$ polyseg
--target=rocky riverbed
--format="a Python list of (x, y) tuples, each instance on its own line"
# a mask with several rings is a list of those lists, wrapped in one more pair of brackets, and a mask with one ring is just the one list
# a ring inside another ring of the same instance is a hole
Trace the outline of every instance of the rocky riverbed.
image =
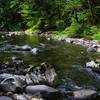
[(1, 34), (0, 49), (0, 100), (99, 100), (100, 98), (99, 88), (100, 86), (100, 60), (99, 55), (97, 58), (93, 59), (91, 55), (96, 53), (98, 56), (100, 53), (100, 45), (99, 41), (95, 40), (76, 39), (70, 38), (60, 37), (53, 37), (49, 36), (45, 38), (44, 37), (40, 39), (35, 38), (26, 36), (28, 34), (24, 33), (22, 34), (26, 35), (21, 37), (20, 38), (21, 32), (13, 32), (8, 34), (6, 35), (8, 36), (2, 35)]
[(50, 35), (52, 36), (44, 35), (43, 36), (47, 37), (48, 40), (52, 39), (66, 42), (67, 43), (76, 44), (74, 45), (79, 45), (87, 47), (87, 52), (95, 52), (100, 53), (100, 41), (96, 40), (89, 40), (82, 38), (71, 38), (63, 37), (59, 36), (61, 37), (54, 36)]
[[(70, 83), (67, 89), (66, 90), (66, 86), (63, 85), (63, 87), (60, 86), (56, 87), (55, 86), (57, 83), (57, 74), (53, 66), (47, 63), (41, 63), (41, 64), (36, 66), (32, 66), (28, 68), (26, 74), (23, 75), (21, 72), (20, 75), (5, 73), (0, 74), (0, 100), (88, 100), (99, 100), (100, 98), (99, 93), (92, 89), (87, 89), (78, 86), (69, 79), (70, 81)], [(19, 62), (20, 66), (22, 66), (24, 65), (21, 65)], [(9, 66), (7, 65), (6, 65), (7, 67)], [(19, 70), (20, 72), (20, 69)], [(12, 70), (11, 71), (12, 73)]]

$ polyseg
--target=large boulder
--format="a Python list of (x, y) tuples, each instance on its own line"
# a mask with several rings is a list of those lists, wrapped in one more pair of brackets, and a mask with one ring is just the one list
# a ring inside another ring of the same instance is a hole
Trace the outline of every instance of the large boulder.
[(57, 79), (57, 72), (56, 74), (55, 70), (52, 65), (51, 65), (47, 63), (42, 63), (41, 65), (34, 67), (36, 68), (33, 67), (29, 69), (29, 76), (31, 80), (32, 80), (34, 84), (40, 84), (53, 85), (56, 83)]
[(0, 85), (1, 86), (3, 91), (6, 92), (17, 92), (18, 93), (23, 91), (23, 88), (25, 84), (25, 77), (23, 76), (19, 76), (11, 74), (1, 74), (0, 77), (0, 82), (1, 80)]
[(38, 96), (45, 99), (45, 100), (49, 99), (47, 100), (62, 100), (62, 94), (57, 90), (51, 87), (44, 85), (36, 85), (32, 86), (27, 86), (25, 90), (27, 94), (31, 94), (35, 96)]
[(44, 92), (48, 94), (49, 93), (55, 93), (59, 91), (51, 87), (44, 85), (29, 85), (31, 86), (27, 86), (25, 90), (27, 92), (25, 93), (35, 94), (39, 92), (41, 93), (45, 93)]

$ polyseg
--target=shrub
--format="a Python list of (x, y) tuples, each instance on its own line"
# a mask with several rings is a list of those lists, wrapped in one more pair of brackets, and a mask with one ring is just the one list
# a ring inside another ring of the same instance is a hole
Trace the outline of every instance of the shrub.
[(81, 25), (78, 23), (74, 21), (75, 22), (72, 22), (71, 26), (67, 28), (66, 28), (64, 32), (65, 32), (67, 36), (72, 37), (80, 36), (79, 35), (81, 32)]

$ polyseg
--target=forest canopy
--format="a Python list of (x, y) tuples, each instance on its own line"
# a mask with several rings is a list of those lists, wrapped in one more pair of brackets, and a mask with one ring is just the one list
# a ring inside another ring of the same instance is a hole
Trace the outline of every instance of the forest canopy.
[(80, 37), (87, 36), (100, 37), (100, 1), (98, 0), (0, 0), (0, 31), (29, 31), (36, 32), (43, 31), (41, 32), (52, 31), (56, 31), (53, 33), (60, 34), (66, 34), (71, 37), (71, 36), (75, 37), (79, 36)]

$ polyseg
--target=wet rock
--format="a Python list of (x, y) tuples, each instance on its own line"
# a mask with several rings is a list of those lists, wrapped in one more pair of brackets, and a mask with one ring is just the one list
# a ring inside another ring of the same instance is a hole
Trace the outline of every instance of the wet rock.
[[(26, 75), (27, 71), (27, 68), (30, 66), (28, 64), (23, 62), (24, 61), (18, 60), (14, 60), (9, 62), (3, 63), (1, 64), (0, 69), (0, 73), (7, 73), (21, 75)], [(24, 69), (24, 70), (23, 71), (23, 69)]]
[[(46, 99), (48, 98), (48, 100), (58, 100), (62, 100), (62, 94), (57, 90), (51, 87), (44, 85), (37, 85), (33, 86), (27, 86), (25, 90), (26, 92), (26, 93), (38, 96), (42, 97)], [(55, 99), (58, 98), (60, 99)], [(53, 99), (51, 99), (51, 98), (52, 98)]]
[(100, 63), (100, 58), (97, 58), (95, 62), (98, 63)]
[[(3, 91), (8, 92), (13, 92), (22, 93), (23, 89), (23, 87), (25, 84), (23, 79), (24, 78), (20, 76), (19, 78), (19, 76), (15, 76), (8, 74), (2, 74), (1, 76), (0, 74), (1, 79), (0, 77), (1, 80), (0, 85), (2, 87)], [(5, 77), (5, 75), (6, 75), (6, 76)]]
[(0, 100), (12, 100), (10, 97), (4, 96), (0, 96)]
[(50, 93), (54, 93), (59, 91), (51, 87), (44, 85), (30, 85), (32, 86), (27, 86), (25, 90), (27, 94), (28, 93), (34, 94), (39, 92), (41, 93), (43, 92)]
[(21, 94), (14, 94), (13, 97), (14, 100), (29, 100), (25, 95)]
[(70, 38), (66, 38), (66, 42), (69, 43), (71, 43), (71, 39)]
[(88, 47), (87, 50), (87, 52), (96, 52), (98, 50), (94, 47)]
[(100, 74), (100, 68), (92, 68), (92, 71)]
[(23, 45), (25, 46), (16, 46), (15, 49), (21, 51), (30, 51), (31, 49), (31, 47), (27, 45)]
[(95, 67), (95, 68), (99, 67), (99, 64), (97, 64), (93, 61), (88, 62), (86, 63), (86, 67), (91, 67), (91, 68)]
[(46, 45), (42, 43), (40, 43), (40, 46), (44, 48)]
[(58, 40), (61, 41), (66, 41), (65, 37), (58, 37)]
[(39, 50), (38, 48), (33, 48), (31, 51), (32, 54), (37, 54)]
[(45, 100), (39, 97), (33, 97), (29, 100)]
[(92, 79), (95, 80), (99, 79), (98, 75), (95, 75), (97, 74), (93, 72), (92, 69), (93, 68), (85, 68), (83, 69), (84, 71), (87, 75), (88, 76)]
[(88, 99), (92, 100), (97, 93), (96, 91), (88, 89), (81, 89), (83, 90), (74, 91), (73, 94), (74, 98), (78, 100), (88, 100)]
[(17, 81), (16, 83), (16, 80), (12, 78), (7, 78), (9, 79), (5, 79), (5, 80), (1, 82), (1, 85), (3, 89), (5, 92), (12, 91), (13, 92), (18, 91), (18, 89), (17, 91), (18, 87), (20, 92), (22, 90), (20, 85), (19, 85)]
[(26, 74), (26, 80), (25, 78), (26, 82), (27, 85), (32, 85), (33, 83), (33, 82), (29, 74)]
[(12, 97), (13, 96), (13, 92), (8, 92), (7, 91), (6, 96)]
[(100, 93), (98, 93), (94, 98), (94, 100), (100, 100)]
[(52, 37), (48, 37), (47, 40), (52, 40)]
[(62, 80), (63, 82), (64, 83), (56, 88), (62, 92), (62, 93), (65, 92), (66, 94), (66, 91), (73, 91), (82, 89), (82, 87), (79, 87), (74, 81), (69, 78), (65, 78)]
[(57, 79), (57, 72), (56, 74), (55, 70), (52, 65), (51, 65), (47, 63), (42, 63), (41, 65), (37, 66), (34, 68), (35, 67), (30, 68), (29, 72), (30, 74), (29, 73), (31, 80), (32, 78), (33, 83), (36, 84), (41, 84), (54, 85), (56, 83)]

